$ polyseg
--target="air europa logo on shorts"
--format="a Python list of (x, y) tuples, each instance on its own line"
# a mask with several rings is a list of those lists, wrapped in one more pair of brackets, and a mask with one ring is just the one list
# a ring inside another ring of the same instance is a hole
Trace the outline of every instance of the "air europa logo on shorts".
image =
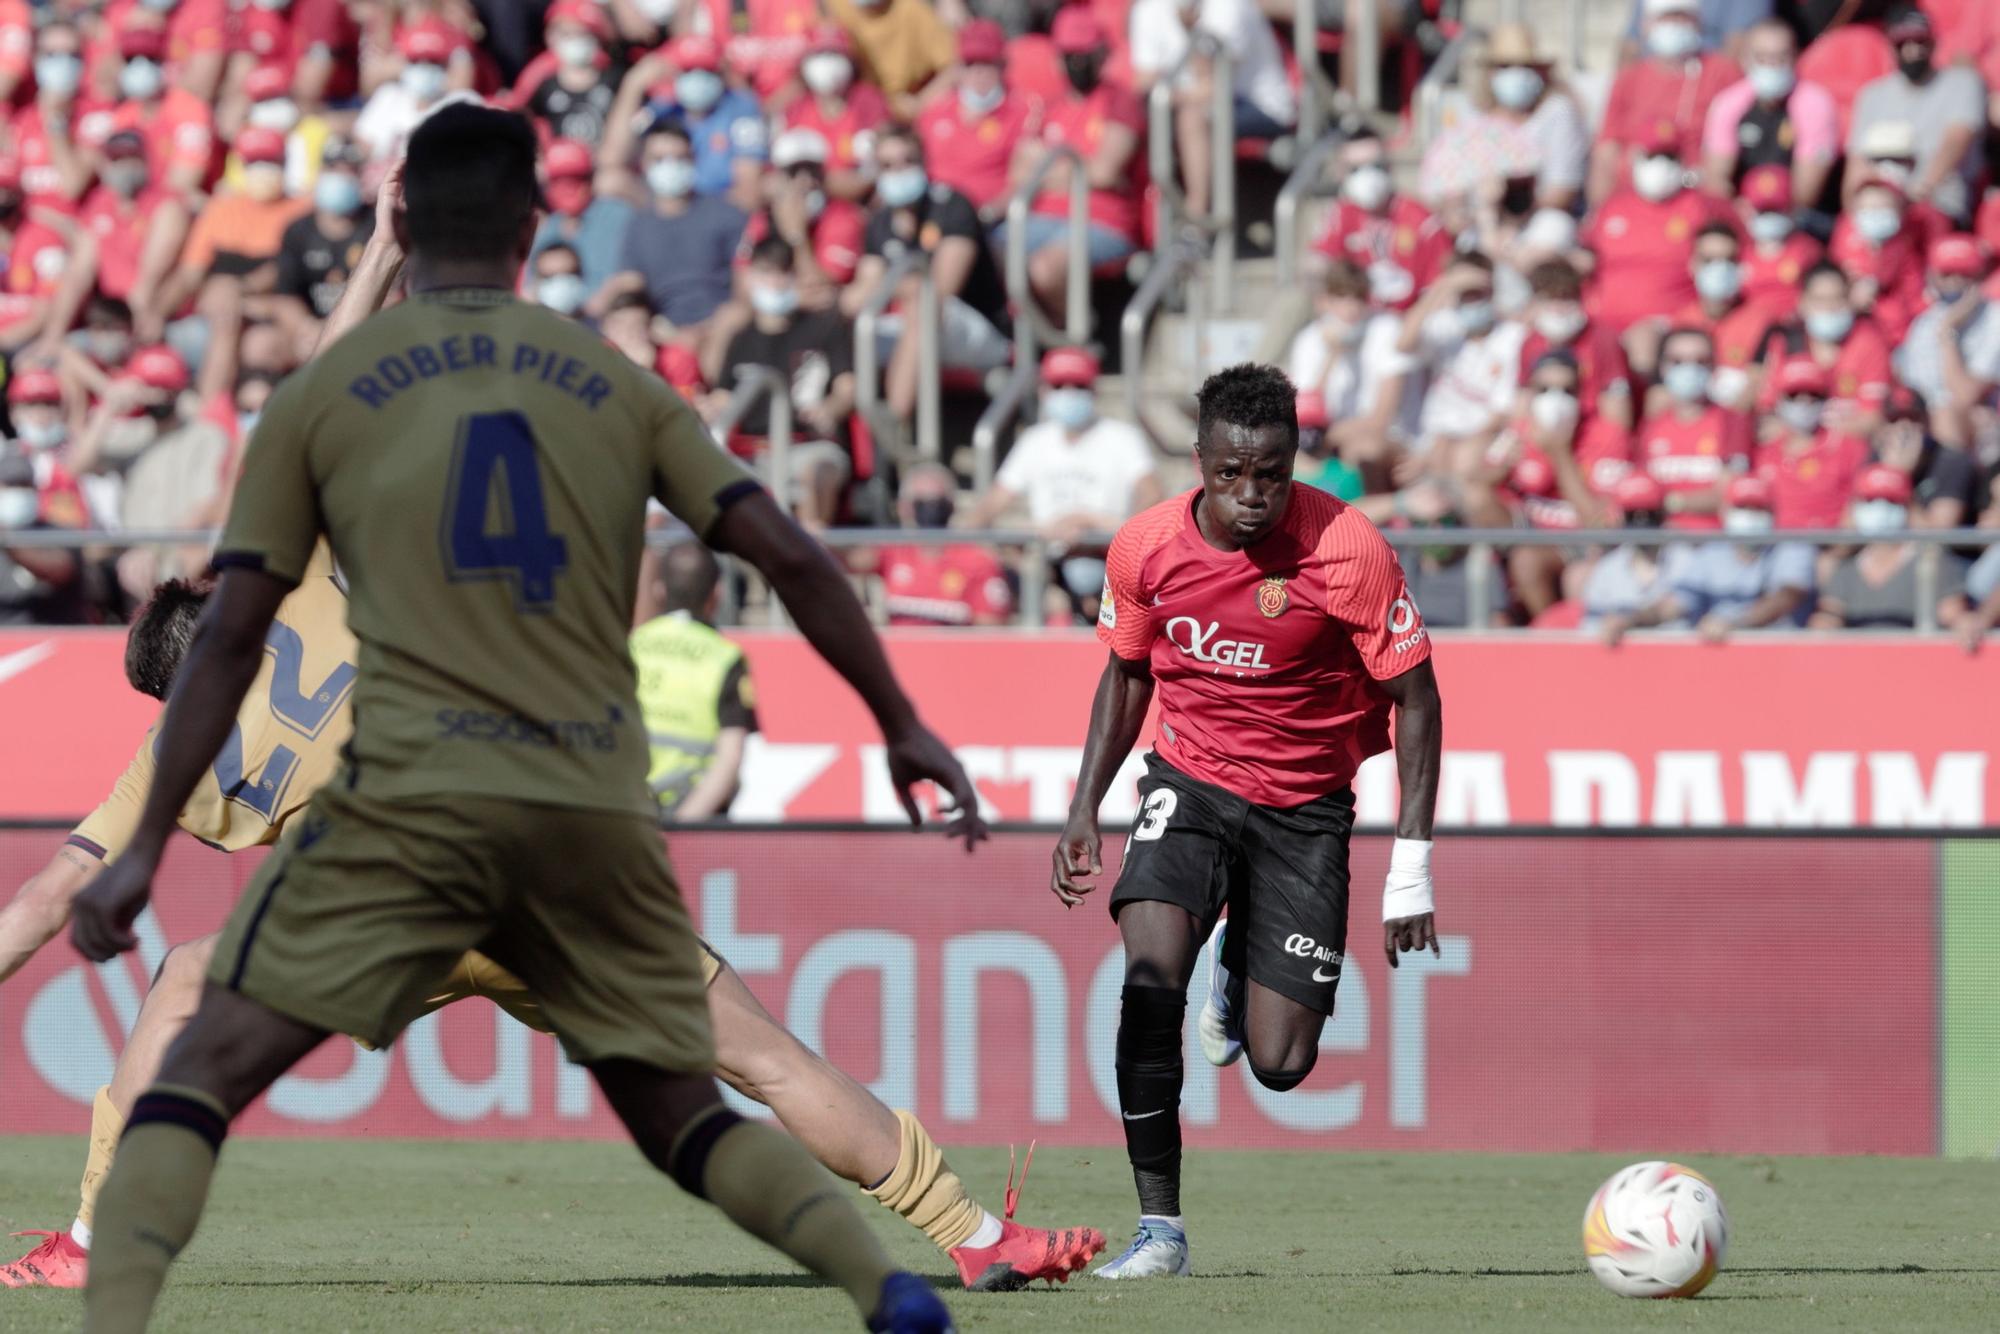
[(1265, 645), (1254, 641), (1216, 639), (1220, 622), (1210, 622), (1205, 627), (1193, 617), (1180, 616), (1169, 619), (1164, 628), (1165, 637), (1178, 648), (1198, 661), (1225, 666), (1268, 670), (1269, 666), (1264, 657)]
[(1320, 946), (1313, 937), (1295, 933), (1288, 936), (1284, 946), (1287, 953), (1299, 957), (1338, 965), (1343, 957), (1339, 951)]

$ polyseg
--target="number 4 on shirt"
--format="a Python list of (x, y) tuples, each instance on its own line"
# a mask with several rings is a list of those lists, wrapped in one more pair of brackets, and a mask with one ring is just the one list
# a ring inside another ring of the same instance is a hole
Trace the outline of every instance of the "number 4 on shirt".
[(537, 447), (531, 427), (521, 412), (472, 414), (459, 421), (440, 537), (445, 566), (452, 581), (506, 579), (513, 584), (519, 609), (530, 614), (551, 610), (555, 597), (555, 578), (568, 565), (566, 540), (549, 532)]

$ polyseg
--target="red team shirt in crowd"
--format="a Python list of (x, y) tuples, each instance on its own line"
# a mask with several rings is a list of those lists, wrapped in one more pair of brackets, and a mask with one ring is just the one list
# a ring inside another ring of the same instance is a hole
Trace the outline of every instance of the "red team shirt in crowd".
[(1754, 244), (1745, 247), (1741, 257), (1744, 279), (1742, 294), (1746, 301), (1759, 305), (1775, 315), (1789, 316), (1795, 312), (1804, 274), (1824, 256), (1822, 244), (1809, 235), (1794, 232), (1779, 248), (1767, 254)]
[(1393, 198), (1385, 214), (1377, 215), (1344, 200), (1338, 203), (1313, 248), (1331, 257), (1348, 259), (1367, 271), (1374, 303), (1393, 309), (1407, 309), (1437, 276), (1453, 251), (1452, 238), (1446, 234), (1428, 210), (1413, 200), (1400, 196)]
[[(1144, 140), (1144, 113), (1140, 102), (1125, 86), (1104, 82), (1086, 97), (1066, 96), (1050, 104), (1045, 109), (1042, 136), (1045, 143), (1071, 146), (1087, 163), (1094, 157), (1109, 126), (1122, 125)], [(1137, 245), (1140, 238), (1142, 199), (1139, 174), (1146, 168), (1143, 142), (1133, 152), (1125, 184), (1113, 190), (1091, 189), (1088, 212), (1092, 222), (1113, 230)], [(1068, 216), (1068, 192), (1050, 190), (1034, 200), (1033, 211), (1040, 215)]]
[[(1750, 415), (1712, 406), (1690, 422), (1669, 411), (1658, 414), (1646, 421), (1639, 432), (1638, 462), (1668, 495), (1712, 490), (1748, 468), (1753, 440)], [(1720, 529), (1719, 514), (1674, 513), (1666, 516), (1667, 527), (1700, 530)]]
[(30, 221), (18, 228), (7, 256), (4, 299), (0, 301), (0, 324), (12, 323), (28, 314), (37, 302), (53, 296), (67, 263), (69, 243), (61, 233), (39, 222)]
[[(836, 283), (844, 284), (850, 281), (857, 269), (864, 246), (865, 215), (858, 206), (848, 201), (829, 198), (818, 217), (811, 221), (809, 235), (815, 262)], [(745, 228), (734, 260), (737, 267), (747, 267), (754, 247), (771, 233), (770, 215), (767, 210), (752, 215)]]
[(147, 234), (154, 214), (168, 196), (163, 190), (149, 189), (130, 202), (103, 185), (87, 194), (80, 212), (84, 223), (97, 238), (99, 249), (98, 289), (109, 297), (127, 300), (137, 277)]
[(891, 625), (968, 626), (979, 616), (1006, 617), (1012, 612), (1012, 592), (999, 561), (986, 549), (970, 545), (935, 547), (895, 545), (880, 549), (878, 571), (883, 582), (886, 611)]
[(955, 95), (938, 97), (920, 114), (916, 123), (930, 176), (964, 194), (978, 210), (1006, 198), (1012, 154), (1032, 115), (1027, 99), (1010, 94), (992, 114), (968, 119)]
[(1280, 528), (1250, 548), (1225, 553), (1210, 546), (1197, 530), (1193, 506), (1198, 490), (1148, 508), (1121, 527), (1111, 545), (1097, 636), (1121, 659), (1148, 662), (1158, 689), (1159, 721), (1155, 750), (1174, 769), (1261, 805), (1293, 808), (1350, 785), (1361, 761), (1388, 748), (1390, 702), (1376, 682), (1393, 678), (1429, 659), (1431, 645), (1394, 553), (1376, 528), (1348, 504), (1311, 487), (1295, 485)]
[(185, 167), (200, 170), (205, 178), (217, 166), (211, 113), (206, 103), (192, 93), (173, 85), (166, 89), (156, 108), (134, 102), (119, 103), (108, 118), (108, 128), (92, 136), (99, 145), (113, 133), (128, 130), (138, 131), (147, 143), (147, 161), (151, 182), (164, 182), (175, 168)]
[[(733, 25), (706, 33), (723, 43), (726, 64), (743, 75), (760, 102), (766, 102), (795, 76), (813, 28), (821, 21), (816, 0), (747, 0), (741, 21), (744, 31), (735, 31), (728, 3), (721, 6), (723, 19)], [(715, 10), (704, 8), (700, 15), (715, 22)]]
[[(1865, 409), (1878, 409), (1887, 401), (1891, 383), (1891, 348), (1881, 329), (1867, 315), (1859, 316), (1829, 365), (1823, 361), (1832, 382), (1831, 402), (1856, 405)], [(1768, 333), (1763, 354), (1766, 371), (1761, 410), (1771, 411), (1777, 402), (1777, 371), (1786, 360), (1807, 351), (1808, 343), (1799, 324), (1775, 325)]]
[(25, 77), (32, 69), (34, 37), (34, 14), (25, 0), (0, 0), (0, 73), (17, 79), (13, 102), (18, 105), (26, 104), (32, 96), (31, 81)]
[(1903, 229), (1877, 248), (1862, 238), (1845, 213), (1836, 222), (1828, 249), (1829, 257), (1847, 274), (1851, 282), (1873, 281), (1878, 289), (1870, 312), (1890, 343), (1897, 343), (1925, 304), (1925, 268), (1930, 238), (1936, 229), (1912, 211)]
[[(55, 163), (41, 108), (31, 105), (15, 115), (12, 124), (16, 154), (20, 163), (22, 188), (29, 204), (37, 207), (63, 213), (75, 213), (78, 202), (64, 193), (60, 172)], [(109, 106), (80, 98), (71, 104), (73, 147), (80, 153), (83, 147), (81, 132), (86, 125), (100, 132), (109, 122)], [(99, 145), (107, 132), (96, 134)]]
[(1718, 367), (1747, 368), (1756, 361), (1772, 320), (1771, 314), (1765, 308), (1747, 301), (1740, 301), (1718, 318), (1712, 318), (1699, 301), (1692, 302), (1679, 310), (1669, 322), (1669, 328), (1693, 328), (1706, 332), (1714, 343), (1715, 363)]
[[(1503, 496), (1532, 527), (1540, 529), (1574, 529), (1582, 525), (1576, 506), (1561, 493), (1555, 466), (1548, 454), (1532, 441), (1531, 424), (1523, 418), (1515, 422), (1511, 432), (1497, 439), (1488, 457), (1497, 464), (1513, 453), (1514, 462), (1502, 486)], [(1577, 467), (1590, 491), (1601, 497), (1609, 496), (1632, 468), (1632, 444), (1630, 435), (1615, 423), (1600, 416), (1579, 427), (1571, 450)]]
[(1693, 300), (1692, 258), (1696, 233), (1704, 224), (1729, 217), (1721, 202), (1697, 191), (1686, 190), (1660, 203), (1623, 190), (1606, 201), (1580, 240), (1598, 256), (1592, 312), (1618, 335), (1636, 323), (1677, 309)]
[(1869, 461), (1869, 446), (1859, 438), (1821, 430), (1807, 447), (1795, 449), (1784, 439), (1759, 448), (1756, 470), (1772, 484), (1774, 520), (1779, 529), (1832, 528), (1840, 525), (1853, 491), (1855, 477)]
[(828, 157), (825, 166), (828, 171), (850, 171), (859, 168), (862, 157), (868, 154), (874, 131), (889, 122), (889, 110), (883, 94), (874, 85), (856, 82), (848, 88), (840, 114), (831, 116), (823, 112), (817, 99), (809, 95), (798, 98), (786, 108), (785, 119), (786, 127), (810, 129), (821, 135), (828, 145)]
[[(1600, 398), (1608, 392), (1629, 393), (1631, 376), (1624, 350), (1618, 337), (1593, 317), (1567, 347), (1576, 357), (1579, 378), (1577, 391), (1581, 410), (1579, 429), (1587, 428), (1600, 412)], [(1518, 382), (1526, 384), (1535, 364), (1555, 347), (1543, 334), (1530, 329), (1521, 348)]]
[(1598, 139), (1627, 148), (1652, 143), (1671, 134), (1679, 146), (1678, 156), (1684, 164), (1702, 161), (1702, 140), (1707, 110), (1718, 94), (1743, 77), (1739, 65), (1727, 56), (1712, 54), (1692, 60), (1665, 63), (1651, 58), (1637, 59), (1619, 72), (1609, 94)]

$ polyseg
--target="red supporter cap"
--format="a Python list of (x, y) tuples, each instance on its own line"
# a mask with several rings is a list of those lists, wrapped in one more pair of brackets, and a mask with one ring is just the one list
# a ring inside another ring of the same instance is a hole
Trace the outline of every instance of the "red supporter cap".
[(1909, 421), (1922, 422), (1927, 420), (1927, 409), (1920, 395), (1908, 386), (1899, 383), (1892, 386), (1884, 407), (1884, 416), (1887, 421)]
[(1102, 25), (1090, 7), (1080, 4), (1067, 6), (1058, 12), (1051, 29), (1051, 38), (1058, 51), (1065, 54), (1080, 54), (1098, 52), (1106, 46), (1106, 37)]
[(180, 357), (165, 345), (154, 345), (139, 349), (132, 356), (127, 367), (130, 374), (147, 386), (170, 393), (178, 393), (187, 388), (190, 382), (188, 370)]
[(595, 165), (592, 151), (588, 145), (569, 139), (558, 139), (549, 143), (544, 156), (544, 164), (548, 177), (552, 180), (588, 178), (594, 176)]
[(397, 47), (405, 59), (415, 63), (446, 64), (462, 43), (462, 37), (457, 30), (437, 20), (427, 19), (403, 30), (397, 37)]
[(1081, 348), (1065, 347), (1050, 350), (1042, 357), (1041, 372), (1043, 381), (1050, 386), (1058, 387), (1095, 385), (1101, 367), (1095, 356)]
[(286, 140), (284, 134), (272, 129), (252, 127), (239, 132), (234, 146), (238, 157), (245, 163), (282, 163), (286, 156)]
[(14, 404), (50, 404), (60, 402), (62, 395), (61, 383), (55, 371), (44, 368), (27, 368), (16, 372), (8, 385), (7, 402)]
[(721, 47), (712, 38), (698, 35), (689, 35), (677, 39), (670, 43), (666, 50), (667, 59), (679, 70), (698, 70), (720, 71), (722, 56)]
[(811, 31), (806, 49), (807, 53), (836, 53), (852, 58), (854, 51), (853, 39), (845, 29), (834, 23), (821, 23)]
[(1745, 174), (1739, 189), (1740, 196), (1755, 210), (1762, 212), (1790, 212), (1792, 208), (1792, 184), (1790, 170), (1782, 164), (1768, 163), (1753, 168)]
[(1774, 503), (1774, 492), (1771, 484), (1766, 478), (1753, 474), (1744, 474), (1731, 480), (1725, 492), (1725, 502), (1730, 508), (1772, 510)]
[(275, 65), (260, 65), (252, 70), (245, 78), (245, 93), (252, 102), (260, 102), (289, 97), (291, 88), (291, 76), (285, 68)]
[(1633, 472), (1626, 475), (1614, 486), (1613, 501), (1624, 513), (1660, 511), (1664, 509), (1665, 493), (1660, 483), (1645, 472)]
[(969, 22), (960, 30), (958, 39), (959, 59), (964, 64), (1004, 64), (1006, 39), (1004, 31), (998, 23), (988, 19), (976, 19)]
[(1320, 391), (1308, 390), (1298, 393), (1295, 399), (1297, 423), (1301, 429), (1324, 429), (1331, 423), (1323, 395)]
[(1910, 502), (1913, 493), (1911, 479), (1906, 473), (1884, 464), (1872, 464), (1859, 471), (1854, 486), (1854, 498), (1861, 500), (1887, 500), (1906, 505)]
[[(121, 56), (128, 58), (143, 57), (157, 61), (164, 60), (168, 47), (167, 34), (164, 28), (147, 23), (135, 23), (129, 17), (117, 36), (117, 46)], [(134, 16), (145, 13), (144, 9), (129, 11)]]
[(1932, 244), (1928, 258), (1930, 270), (1939, 274), (1977, 278), (1983, 277), (1986, 271), (1986, 257), (1978, 239), (1970, 234), (1952, 234), (1941, 237)]
[(1664, 155), (1678, 158), (1681, 153), (1681, 137), (1678, 127), (1671, 120), (1657, 119), (1650, 122), (1640, 134), (1636, 144), (1642, 155)]
[(1829, 373), (1810, 357), (1797, 357), (1783, 363), (1778, 376), (1778, 388), (1781, 395), (1809, 394), (1824, 397), (1830, 395), (1831, 385)]
[(545, 18), (545, 27), (561, 22), (571, 23), (585, 28), (602, 41), (608, 41), (613, 35), (612, 25), (603, 7), (592, 0), (558, 0), (548, 8)]

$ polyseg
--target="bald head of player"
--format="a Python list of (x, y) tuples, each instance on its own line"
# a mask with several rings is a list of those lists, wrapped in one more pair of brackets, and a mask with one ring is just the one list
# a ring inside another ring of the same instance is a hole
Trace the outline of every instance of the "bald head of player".
[(1298, 436), (1294, 387), (1284, 373), (1274, 366), (1245, 363), (1225, 369), (1209, 377), (1198, 392), (1196, 456), (1202, 487), (1196, 510), (1197, 525), (1206, 541), (1219, 550), (1235, 550), (1255, 544), (1279, 526), (1290, 501)]
[(523, 116), (469, 102), (444, 107), (420, 123), (408, 142), (403, 180), (404, 208), (394, 216), (395, 237), (407, 255), (411, 290), (474, 286), (513, 288), (531, 250), (542, 200), (536, 173), (538, 146), (534, 130)]

